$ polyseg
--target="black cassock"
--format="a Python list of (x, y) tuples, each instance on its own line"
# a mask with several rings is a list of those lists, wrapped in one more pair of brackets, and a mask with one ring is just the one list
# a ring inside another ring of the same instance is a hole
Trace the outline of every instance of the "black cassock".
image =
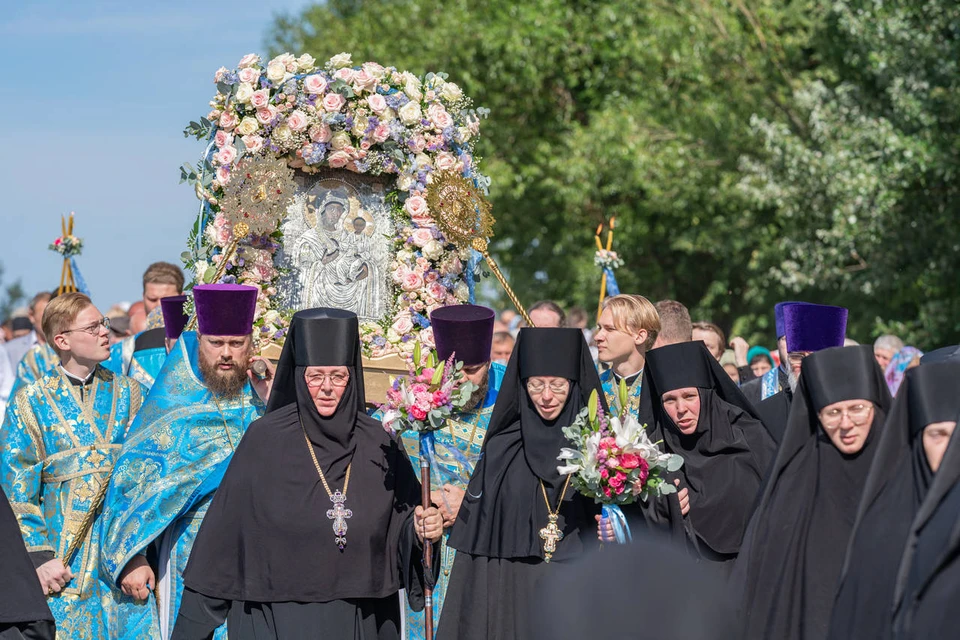
[[(176, 640), (209, 639), (225, 618), (231, 640), (398, 639), (400, 626), (399, 588), (405, 588), (413, 609), (423, 609), (422, 547), (413, 529), (413, 510), (420, 501), (420, 484), (402, 447), (384, 429), (379, 421), (364, 415), (362, 374), (356, 315), (337, 310), (315, 309), (296, 313), (280, 361), (266, 415), (250, 426), (239, 444), (199, 532), (184, 576), (185, 590), (173, 635)], [(348, 366), (351, 376), (334, 416), (321, 418), (303, 377), (306, 366)], [(351, 510), (344, 549), (338, 548), (328, 510), (333, 507), (308, 449), (306, 435), (332, 491), (343, 490), (349, 464), (351, 469), (344, 507)]]
[(0, 487), (0, 578), (0, 640), (53, 640), (55, 633), (54, 619), (48, 607), (35, 569), (28, 554), (15, 516), (4, 492)]

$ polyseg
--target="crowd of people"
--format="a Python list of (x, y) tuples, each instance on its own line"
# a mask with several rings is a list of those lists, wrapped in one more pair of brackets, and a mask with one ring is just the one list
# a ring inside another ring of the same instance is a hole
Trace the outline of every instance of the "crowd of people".
[[(184, 276), (174, 264), (155, 263), (144, 273), (142, 301), (102, 313), (84, 293), (38, 293), (25, 311), (3, 323), (5, 341), (0, 352), (0, 559), (0, 639), (176, 639), (423, 638), (429, 616), (440, 639), (610, 637), (762, 640), (933, 639), (954, 637), (958, 620), (949, 604), (960, 597), (960, 446), (954, 431), (960, 409), (960, 346), (947, 346), (925, 354), (889, 335), (861, 347), (846, 335), (847, 309), (799, 301), (776, 304), (770, 348), (731, 338), (711, 321), (693, 322), (683, 303), (623, 293), (606, 299), (594, 326), (586, 312), (542, 300), (529, 308), (529, 327), (517, 313), (469, 304), (438, 308), (429, 314), (438, 358), (456, 361), (474, 390), (467, 403), (431, 437), (428, 451), (415, 433), (392, 434), (365, 389), (357, 315), (336, 308), (305, 309), (294, 314), (277, 363), (255, 354), (256, 288), (227, 284), (198, 285), (192, 289), (192, 318), (185, 313)], [(600, 505), (574, 488), (557, 461), (569, 426), (594, 395), (604, 412), (634, 416), (663, 451), (680, 456), (684, 465), (666, 476), (676, 491), (622, 506), (632, 539), (624, 544)], [(436, 476), (428, 501), (421, 502), (420, 456), (431, 455)]]

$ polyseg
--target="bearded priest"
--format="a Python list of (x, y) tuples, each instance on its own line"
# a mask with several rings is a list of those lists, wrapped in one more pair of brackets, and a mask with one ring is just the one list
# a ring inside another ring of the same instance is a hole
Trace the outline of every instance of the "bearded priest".
[[(137, 612), (129, 611), (125, 619), (137, 621), (111, 630), (111, 638), (169, 638), (183, 591), (182, 575), (200, 525), (236, 447), (249, 424), (262, 415), (272, 384), (274, 367), (269, 362), (265, 380), (260, 380), (248, 370), (254, 358), (252, 328), (258, 291), (254, 287), (226, 284), (199, 285), (193, 289), (199, 331), (185, 331), (169, 354), (121, 452), (105, 502), (101, 571), (126, 594), (140, 601)], [(220, 628), (215, 637), (226, 638), (226, 628)]]
[[(467, 406), (471, 408), (454, 415), (442, 429), (433, 433), (435, 458), (431, 466), (433, 491), (432, 502), (438, 506), (443, 517), (444, 534), (441, 545), (441, 561), (433, 594), (435, 625), (439, 622), (455, 551), (446, 544), (450, 529), (456, 521), (466, 487), (480, 454), (490, 419), (505, 371), (504, 365), (490, 362), (495, 313), (492, 309), (475, 305), (452, 305), (434, 310), (430, 316), (437, 353), (441, 360), (453, 359), (462, 364), (465, 378), (478, 387)], [(404, 639), (418, 640), (424, 637), (424, 611), (412, 611), (408, 601), (404, 599)], [(404, 447), (418, 473), (420, 462), (420, 439), (417, 433), (407, 432), (401, 437)]]

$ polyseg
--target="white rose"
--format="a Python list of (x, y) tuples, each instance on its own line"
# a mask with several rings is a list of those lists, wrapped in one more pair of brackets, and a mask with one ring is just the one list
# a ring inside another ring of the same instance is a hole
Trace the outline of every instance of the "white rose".
[(444, 251), (443, 245), (438, 240), (432, 240), (422, 248), (422, 255), (431, 260), (435, 260), (441, 257)]
[(246, 135), (241, 138), (247, 150), (251, 154), (257, 154), (263, 147), (263, 138), (258, 135)]
[(408, 126), (418, 123), (422, 117), (422, 111), (418, 102), (410, 101), (402, 107), (399, 110), (398, 114), (402, 123)]
[(455, 297), (462, 302), (465, 302), (469, 300), (469, 290), (468, 286), (465, 282), (461, 281), (456, 286), (454, 292)]
[(203, 282), (203, 275), (210, 267), (209, 263), (203, 260), (195, 262), (195, 266), (196, 280), (199, 282)]
[(362, 116), (355, 118), (354, 123), (352, 130), (353, 134), (359, 138), (361, 138), (364, 136), (369, 123), (368, 118)]
[(372, 62), (367, 62), (362, 65), (363, 70), (364, 70), (376, 79), (379, 80), (383, 78), (386, 71), (384, 67), (376, 63)]
[(472, 136), (471, 130), (467, 127), (459, 127), (458, 129), (460, 136), (461, 141), (466, 142), (470, 140)]
[(446, 171), (454, 169), (457, 164), (457, 159), (450, 153), (445, 151), (438, 154), (437, 155), (434, 162), (434, 168), (440, 171)]
[(352, 65), (352, 57), (350, 53), (343, 52), (332, 57), (328, 62), (328, 66), (337, 69), (350, 66)]
[(255, 117), (245, 116), (235, 130), (242, 136), (247, 136), (257, 131), (259, 127), (259, 125)]
[(302, 54), (297, 60), (297, 65), (301, 71), (306, 71), (312, 69), (315, 65), (316, 61), (315, 58), (308, 54)]
[(253, 95), (254, 90), (251, 84), (244, 82), (237, 87), (236, 98), (240, 103), (249, 103)]
[(260, 62), (260, 57), (256, 54), (252, 53), (244, 56), (240, 61), (237, 68), (245, 68), (254, 66)]
[(398, 176), (397, 182), (397, 186), (398, 190), (403, 191), (408, 191), (412, 186), (414, 182), (413, 178), (408, 174), (405, 173)]
[(422, 169), (429, 166), (433, 166), (430, 158), (426, 153), (421, 153), (415, 156), (415, 161), (418, 168)]
[(463, 94), (461, 89), (454, 83), (447, 81), (440, 90), (440, 94), (443, 99), (449, 102), (453, 102), (462, 98)]
[(334, 150), (341, 150), (351, 145), (351, 140), (349, 134), (344, 131), (339, 131), (333, 135), (331, 139), (331, 145)]
[(278, 83), (283, 80), (287, 73), (285, 65), (281, 62), (275, 60), (270, 63), (267, 69), (267, 78), (274, 83)]
[(408, 72), (403, 73), (404, 79), (404, 91), (411, 100), (420, 101), (423, 96), (421, 89), (422, 85), (419, 78)]
[(271, 136), (274, 141), (281, 143), (289, 142), (292, 138), (292, 132), (286, 124), (282, 124), (274, 129)]
[(414, 258), (414, 253), (408, 250), (400, 250), (396, 255), (397, 261), (404, 263), (411, 262)]
[(367, 97), (367, 102), (370, 108), (373, 112), (378, 114), (382, 113), (388, 108), (384, 97), (379, 94), (374, 94)]
[(280, 314), (275, 310), (270, 310), (265, 313), (263, 317), (263, 321), (268, 324), (278, 324), (280, 319)]

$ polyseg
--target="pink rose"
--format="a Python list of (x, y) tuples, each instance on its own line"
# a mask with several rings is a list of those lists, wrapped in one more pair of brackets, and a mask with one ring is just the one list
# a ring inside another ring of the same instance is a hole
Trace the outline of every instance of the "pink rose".
[(241, 138), (248, 151), (252, 154), (258, 153), (263, 147), (263, 138), (258, 135), (248, 135)]
[(387, 104), (384, 97), (379, 94), (374, 94), (367, 97), (367, 104), (374, 113), (381, 114), (387, 109)]
[(287, 126), (293, 131), (300, 131), (306, 128), (307, 124), (307, 119), (304, 113), (299, 110), (294, 110), (288, 117), (286, 121)]
[(234, 128), (238, 124), (238, 120), (235, 114), (231, 111), (225, 111), (221, 116), (219, 121), (220, 127), (229, 131)]
[(322, 124), (312, 126), (309, 133), (312, 141), (318, 143), (325, 143), (330, 142), (332, 135), (330, 127), (325, 123), (320, 123)]
[(446, 171), (455, 169), (457, 165), (457, 159), (450, 153), (445, 151), (438, 154), (434, 160), (434, 168), (440, 171)]
[(416, 420), (420, 421), (425, 420), (427, 416), (427, 412), (416, 406), (412, 406), (410, 409), (410, 415)]
[(415, 396), (422, 396), (429, 392), (427, 384), (421, 383), (417, 383), (410, 386), (410, 392)]
[(427, 287), (427, 291), (430, 296), (439, 302), (443, 301), (446, 295), (446, 289), (443, 285), (438, 282), (431, 282)]
[(303, 82), (304, 90), (309, 94), (313, 94), (315, 95), (325, 93), (328, 84), (321, 74), (315, 74), (306, 77)]
[(606, 480), (609, 476), (609, 471), (605, 468), (600, 471), (600, 475), (602, 479)]
[(408, 141), (408, 147), (414, 154), (418, 154), (422, 152), (426, 146), (426, 142), (423, 136), (417, 135)]
[(354, 70), (348, 67), (343, 68), (339, 69), (333, 74), (335, 79), (342, 80), (348, 84), (352, 82), (355, 74)]
[(413, 291), (418, 290), (423, 286), (424, 282), (422, 276), (416, 271), (408, 271), (403, 274), (402, 281), (400, 284), (401, 288), (405, 291)]
[(442, 390), (438, 390), (433, 393), (432, 401), (434, 406), (440, 406), (444, 405), (448, 403), (450, 399), (449, 393)]
[(238, 75), (239, 80), (244, 83), (248, 83), (252, 85), (256, 83), (260, 76), (260, 72), (258, 69), (247, 67), (249, 68), (243, 68), (239, 70)]
[(453, 120), (451, 116), (441, 104), (434, 102), (427, 108), (427, 116), (436, 127), (441, 130), (453, 125)]
[(343, 96), (337, 93), (328, 93), (323, 99), (322, 104), (324, 109), (329, 112), (339, 112), (346, 102)]
[(435, 348), (435, 343), (432, 326), (421, 330), (419, 335), (419, 339), (424, 346), (428, 348)]
[(608, 478), (608, 483), (613, 489), (619, 493), (623, 488), (626, 477), (623, 473), (618, 472), (617, 474), (613, 476)]
[(419, 228), (413, 231), (412, 237), (415, 245), (421, 248), (434, 239), (431, 229)]
[(217, 180), (220, 184), (225, 186), (229, 183), (230, 177), (230, 172), (228, 167), (222, 166), (217, 168), (216, 172)]
[(214, 157), (217, 163), (221, 165), (230, 165), (237, 157), (237, 151), (235, 147), (229, 145), (222, 148)]
[(427, 271), (430, 267), (430, 262), (426, 258), (421, 256), (416, 259), (416, 264), (418, 268), (422, 271)]
[(214, 79), (216, 83), (220, 83), (228, 71), (225, 67), (220, 67), (215, 73)]
[(223, 130), (218, 130), (215, 135), (215, 146), (218, 148), (222, 148), (225, 146), (232, 144), (233, 139), (233, 135)]
[(425, 224), (432, 224), (429, 213), (428, 205), (424, 197), (418, 195), (414, 195), (407, 198), (404, 205), (404, 210), (410, 215), (413, 222), (420, 226), (425, 226)]
[(260, 109), (266, 107), (269, 103), (270, 98), (268, 89), (259, 89), (261, 90), (254, 91), (250, 100), (250, 104), (256, 109)]
[(389, 127), (385, 124), (379, 124), (372, 133), (372, 137), (375, 142), (380, 143), (384, 142), (389, 138), (390, 132)]
[[(425, 282), (430, 283), (437, 281), (439, 278), (439, 274), (435, 271), (429, 271), (425, 276)], [(442, 301), (444, 298), (437, 298)]]
[(405, 335), (412, 331), (413, 327), (413, 322), (409, 313), (403, 313), (398, 315), (391, 326), (400, 336)]
[(360, 71), (354, 73), (352, 81), (356, 88), (369, 90), (376, 84), (376, 79), (367, 70), (363, 69)]
[(246, 68), (258, 64), (260, 60), (259, 55), (251, 53), (242, 57), (242, 58), (238, 64), (238, 68)]
[(269, 105), (263, 108), (257, 109), (256, 114), (257, 121), (265, 125), (271, 123), (276, 117), (278, 113), (277, 109), (271, 105)]
[(640, 458), (638, 455), (631, 453), (623, 453), (620, 457), (620, 466), (625, 469), (632, 469), (638, 467)]
[(618, 465), (619, 467), (619, 462), (618, 458), (614, 456), (607, 459), (606, 464), (606, 466), (612, 469), (617, 467)]
[(336, 151), (328, 156), (328, 162), (331, 167), (336, 168), (341, 168), (346, 166), (351, 160), (351, 156), (345, 151)]

